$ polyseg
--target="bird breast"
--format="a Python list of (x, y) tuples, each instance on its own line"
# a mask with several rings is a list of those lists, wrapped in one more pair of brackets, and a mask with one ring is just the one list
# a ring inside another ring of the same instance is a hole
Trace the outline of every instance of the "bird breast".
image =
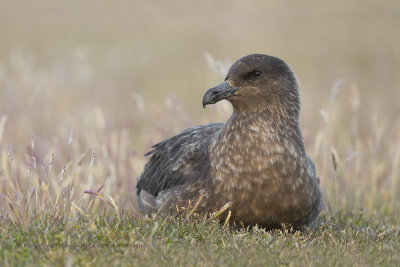
[[(246, 125), (246, 132), (239, 128), (239, 124), (226, 124), (210, 149), (211, 176), (213, 180), (213, 191), (225, 202), (232, 201), (236, 203), (233, 207), (235, 216), (243, 218), (253, 218), (257, 221), (259, 217), (266, 218), (266, 211), (272, 217), (268, 219), (272, 221), (274, 216), (282, 218), (282, 213), (295, 215), (298, 213), (290, 211), (310, 209), (314, 198), (309, 192), (313, 185), (312, 176), (307, 167), (306, 156), (303, 149), (299, 149), (299, 144), (294, 143), (290, 137), (278, 133), (275, 127), (269, 127), (268, 122), (264, 123), (250, 123)], [(302, 218), (287, 218), (287, 221), (297, 220)]]
[(212, 175), (219, 184), (226, 192), (230, 188), (247, 190), (251, 191), (263, 184), (273, 182), (272, 180), (282, 176), (286, 176), (296, 171), (299, 159), (299, 155), (289, 142), (279, 137), (267, 132), (259, 133), (256, 131), (248, 131), (245, 133), (237, 131), (226, 131), (223, 135), (219, 137), (211, 149), (210, 158), (212, 171), (216, 175)]

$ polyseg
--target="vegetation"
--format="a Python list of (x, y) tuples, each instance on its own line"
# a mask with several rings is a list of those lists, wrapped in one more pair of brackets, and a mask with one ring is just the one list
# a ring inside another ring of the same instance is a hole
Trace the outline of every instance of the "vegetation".
[(10, 224), (2, 228), (1, 243), (2, 264), (14, 266), (38, 264), (81, 265), (105, 264), (110, 265), (125, 265), (129, 264), (142, 265), (203, 265), (207, 266), (278, 265), (302, 266), (307, 265), (377, 265), (392, 266), (398, 264), (400, 259), (400, 231), (385, 224), (381, 221), (367, 218), (362, 214), (347, 214), (340, 212), (328, 216), (325, 212), (320, 216), (314, 230), (303, 232), (277, 231), (267, 232), (256, 227), (251, 229), (237, 229), (227, 225), (223, 227), (216, 222), (194, 217), (151, 218), (139, 216), (132, 212), (123, 212), (118, 215), (97, 214), (89, 218), (76, 216), (67, 220), (43, 215), (28, 225)]

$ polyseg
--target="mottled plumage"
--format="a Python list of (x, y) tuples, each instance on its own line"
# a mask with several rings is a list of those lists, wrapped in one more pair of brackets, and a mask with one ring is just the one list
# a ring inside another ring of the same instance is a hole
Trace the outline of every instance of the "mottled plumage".
[(233, 114), (225, 124), (215, 123), (191, 128), (156, 145), (146, 155), (151, 156), (137, 182), (136, 190), (139, 209), (147, 213), (159, 212), (165, 214), (172, 212), (175, 206), (187, 206), (188, 200), (196, 200), (203, 189), (205, 193), (196, 212), (214, 212), (228, 202), (232, 202), (230, 209), (232, 213), (231, 220), (238, 224), (251, 225), (258, 225), (268, 228), (279, 228), (284, 223), (299, 227), (310, 224), (319, 214), (322, 204), (321, 192), (316, 176), (314, 164), (305, 151), (303, 140), (298, 121), (300, 106), (299, 88), (297, 78), (286, 63), (279, 58), (258, 54), (252, 54), (239, 59), (230, 69), (223, 83), (207, 91), (203, 99), (203, 106), (225, 99), (233, 104)]

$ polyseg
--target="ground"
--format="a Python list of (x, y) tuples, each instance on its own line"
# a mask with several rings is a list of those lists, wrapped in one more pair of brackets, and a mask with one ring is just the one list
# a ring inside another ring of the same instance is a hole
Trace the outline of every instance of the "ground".
[(283, 231), (266, 231), (257, 227), (249, 229), (238, 229), (228, 225), (224, 226), (214, 221), (188, 216), (164, 218), (138, 216), (134, 213), (124, 212), (118, 216), (105, 214), (66, 220), (49, 216), (42, 216), (28, 226), (24, 225), (14, 225), (2, 226), (1, 245), (0, 253), (3, 266), (39, 265), (39, 264), (52, 265), (114, 265), (132, 264), (136, 266), (167, 265), (235, 266), (262, 265), (275, 266), (279, 265), (302, 266), (308, 265), (347, 266), (392, 266), (400, 264), (400, 230), (381, 220), (366, 218), (363, 214), (347, 213), (341, 211), (329, 215), (323, 212), (311, 230), (303, 232), (292, 232), (288, 229)]

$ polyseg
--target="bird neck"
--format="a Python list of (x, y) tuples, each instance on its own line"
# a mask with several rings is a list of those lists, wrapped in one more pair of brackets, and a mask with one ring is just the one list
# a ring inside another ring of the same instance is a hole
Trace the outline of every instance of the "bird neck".
[(292, 126), (297, 126), (300, 110), (300, 99), (298, 93), (296, 93), (285, 95), (285, 98), (278, 95), (268, 97), (252, 98), (250, 102), (249, 98), (244, 100), (240, 99), (232, 99), (231, 101), (233, 108), (233, 112), (232, 117), (250, 117), (254, 116), (265, 120), (274, 121), (280, 121), (288, 123)]
[(252, 143), (251, 147), (256, 150), (262, 147), (263, 143), (281, 143), (288, 141), (294, 145), (299, 149), (298, 153), (305, 153), (304, 144), (298, 121), (298, 112), (294, 114), (294, 112), (289, 110), (284, 110), (281, 108), (268, 106), (263, 109), (251, 110), (247, 109), (243, 110), (234, 109), (231, 116), (224, 126), (218, 137), (218, 139), (224, 143), (241, 146), (245, 143), (251, 142)]

